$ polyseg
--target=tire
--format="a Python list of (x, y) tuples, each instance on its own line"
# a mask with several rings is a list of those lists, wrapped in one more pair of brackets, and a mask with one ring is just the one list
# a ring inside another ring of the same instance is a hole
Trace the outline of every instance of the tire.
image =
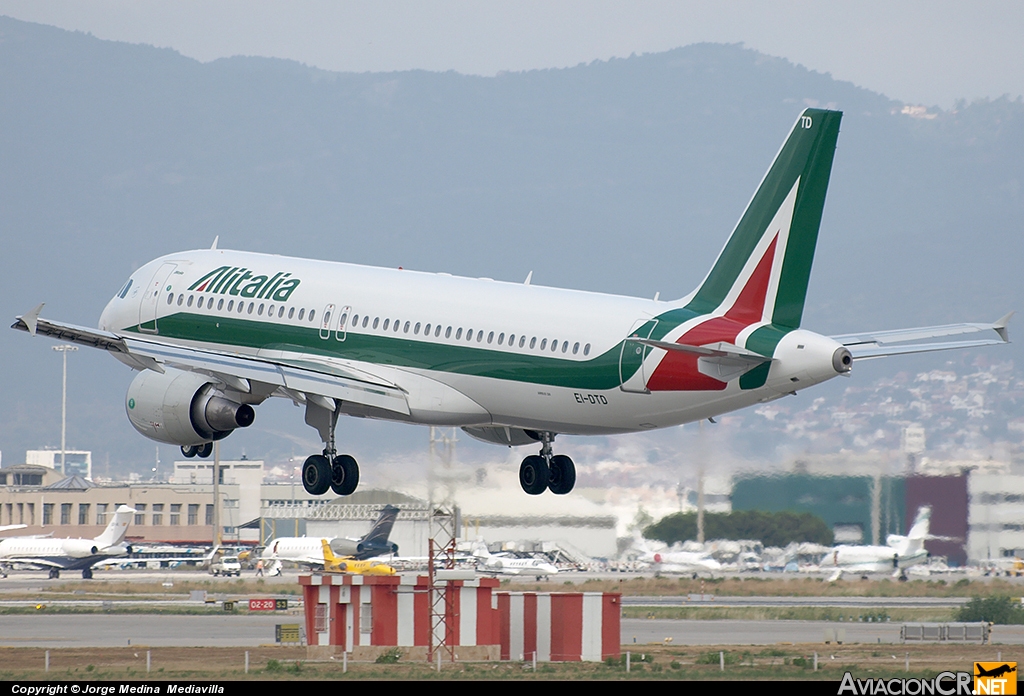
[(209, 458), (213, 451), (213, 442), (207, 442), (197, 447), (197, 456), (200, 458)]
[(328, 491), (331, 485), (332, 469), (330, 462), (324, 455), (312, 455), (305, 460), (302, 469), (302, 480), (304, 489), (311, 495), (322, 495)]
[(92, 579), (93, 577), (93, 573), (90, 567), (82, 570), (82, 575), (83, 579)]
[(549, 474), (548, 467), (542, 456), (534, 455), (525, 458), (521, 464), (520, 473), (520, 483), (523, 489), (527, 494), (534, 495), (538, 495), (544, 492), (548, 488)]
[(180, 449), (183, 456), (187, 458), (194, 458), (198, 452), (198, 447), (193, 445), (183, 445)]
[(553, 494), (560, 495), (564, 495), (572, 491), (574, 487), (576, 479), (576, 475), (574, 463), (568, 456), (562, 455), (557, 455), (551, 458), (549, 469), (548, 488)]
[(347, 496), (353, 494), (357, 487), (359, 482), (359, 468), (355, 459), (349, 455), (340, 455), (334, 458), (332, 469), (331, 490), (336, 494), (340, 496)]

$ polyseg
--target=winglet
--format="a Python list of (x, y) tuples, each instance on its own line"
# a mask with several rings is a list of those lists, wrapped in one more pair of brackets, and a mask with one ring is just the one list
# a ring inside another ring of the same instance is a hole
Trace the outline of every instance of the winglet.
[(212, 250), (216, 250), (218, 247), (219, 235), (217, 235), (213, 241), (213, 242), (210, 248)]
[(1015, 311), (1010, 311), (1005, 315), (994, 323), (992, 327), (1004, 342), (1009, 342), (1007, 327), (1009, 321), (1015, 313)]
[(41, 303), (38, 305), (25, 315), (16, 317), (19, 321), (25, 325), (27, 331), (33, 336), (36, 334), (37, 322), (42, 309), (45, 303)]

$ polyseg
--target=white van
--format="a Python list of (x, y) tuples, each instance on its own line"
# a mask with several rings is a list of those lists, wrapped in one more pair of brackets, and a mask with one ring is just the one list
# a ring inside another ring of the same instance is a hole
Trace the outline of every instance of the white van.
[(241, 566), (237, 556), (224, 556), (212, 561), (210, 568), (210, 572), (215, 576), (225, 575), (226, 576), (240, 576)]

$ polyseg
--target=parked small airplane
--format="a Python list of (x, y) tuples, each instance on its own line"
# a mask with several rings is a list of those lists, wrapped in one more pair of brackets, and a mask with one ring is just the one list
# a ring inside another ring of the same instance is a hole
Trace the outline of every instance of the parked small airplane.
[(381, 576), (392, 576), (397, 574), (394, 568), (381, 561), (369, 560), (359, 560), (349, 557), (341, 557), (335, 556), (327, 539), (321, 539), (324, 562), (324, 573), (338, 573)]
[[(398, 553), (398, 545), (389, 541), (389, 536), (400, 509), (388, 504), (381, 511), (379, 516), (367, 534), (358, 539), (346, 538), (329, 538), (328, 541), (335, 555), (361, 560), (381, 556), (394, 555)], [(280, 537), (270, 541), (261, 556), (264, 562), (266, 575), (280, 575), (284, 562), (308, 566), (314, 569), (323, 568), (325, 561), (320, 537)]]
[(912, 566), (925, 563), (929, 557), (923, 543), (929, 536), (931, 507), (922, 506), (918, 511), (913, 524), (907, 535), (888, 535), (886, 546), (862, 545), (841, 545), (834, 548), (832, 554), (821, 563), (821, 570), (835, 568), (834, 574), (830, 577), (830, 581), (838, 580), (843, 572), (866, 573), (892, 573), (894, 577), (906, 579), (905, 570)]
[(520, 558), (502, 554), (491, 554), (484, 543), (478, 541), (473, 547), (473, 555), (477, 560), (477, 570), (482, 573), (497, 575), (511, 575), (534, 576), (539, 580), (549, 575), (557, 574), (558, 570), (552, 563), (534, 558)]
[(702, 552), (664, 550), (655, 551), (651, 550), (646, 540), (638, 534), (634, 540), (634, 547), (639, 553), (638, 560), (651, 565), (653, 570), (657, 573), (674, 574), (691, 574), (695, 576), (701, 573), (713, 573), (722, 571), (722, 565), (709, 554)]
[(104, 531), (93, 539), (69, 538), (63, 539), (32, 537), (7, 538), (0, 541), (0, 571), (5, 576), (15, 563), (49, 568), (49, 578), (59, 578), (60, 570), (81, 570), (83, 579), (93, 578), (92, 569), (95, 565), (131, 554), (131, 546), (123, 543), (129, 525), (136, 510), (122, 504), (116, 511)]

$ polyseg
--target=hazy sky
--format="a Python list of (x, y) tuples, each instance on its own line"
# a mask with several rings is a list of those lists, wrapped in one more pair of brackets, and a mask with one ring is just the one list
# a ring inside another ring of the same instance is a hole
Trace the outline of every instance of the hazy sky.
[(380, 71), (420, 69), (490, 75), (500, 71), (569, 66), (598, 59), (665, 50), (697, 42), (737, 42), (904, 101), (949, 107), (956, 99), (1024, 95), (1024, 2), (1012, 1), (966, 3), (961, 0), (821, 2), (803, 1), (664, 2), (570, 1), (469, 2), (461, 0), (373, 2), (247, 0), (196, 3), (182, 0), (0, 0), (0, 15), (87, 32), (101, 38), (170, 47), (202, 61), (238, 54), (289, 58), (326, 69), (342, 71)]

